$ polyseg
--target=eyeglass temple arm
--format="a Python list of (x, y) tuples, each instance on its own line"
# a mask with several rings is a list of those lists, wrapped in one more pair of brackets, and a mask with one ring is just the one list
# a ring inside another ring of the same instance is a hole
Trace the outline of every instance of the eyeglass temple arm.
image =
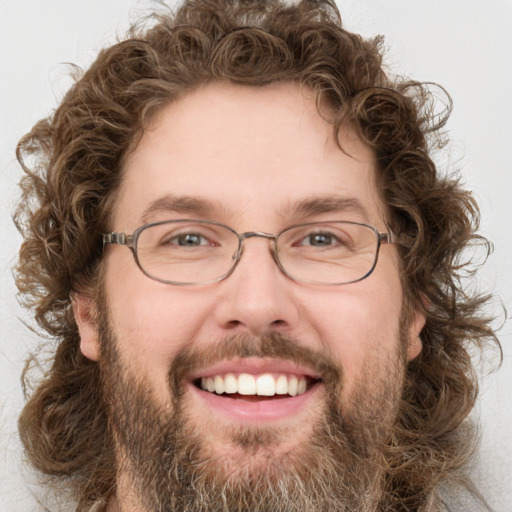
[(108, 244), (112, 244), (125, 245), (132, 248), (133, 242), (133, 235), (127, 235), (123, 232), (120, 233), (114, 232), (111, 233), (103, 234), (102, 241), (103, 239), (103, 246)]
[(392, 244), (397, 242), (397, 238), (394, 234), (394, 233), (390, 231), (386, 233), (379, 233), (379, 242), (382, 243)]

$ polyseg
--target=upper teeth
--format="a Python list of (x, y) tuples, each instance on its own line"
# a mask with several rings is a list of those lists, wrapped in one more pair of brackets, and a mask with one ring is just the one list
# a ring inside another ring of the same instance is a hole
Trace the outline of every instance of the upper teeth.
[(276, 376), (267, 373), (256, 376), (251, 374), (243, 373), (236, 375), (232, 373), (201, 378), (201, 387), (203, 390), (218, 394), (224, 393), (229, 394), (253, 395), (266, 396), (283, 395), (287, 394), (293, 396), (303, 394), (307, 388), (307, 381), (305, 377), (300, 377), (292, 375), (288, 376), (283, 374)]

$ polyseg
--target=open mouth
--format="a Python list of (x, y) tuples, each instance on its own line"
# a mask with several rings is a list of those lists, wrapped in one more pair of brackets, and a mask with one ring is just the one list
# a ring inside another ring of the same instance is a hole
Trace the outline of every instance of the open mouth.
[(217, 362), (190, 375), (188, 385), (198, 406), (198, 413), (207, 415), (210, 419), (217, 418), (238, 424), (254, 425), (275, 424), (275, 422), (292, 422), (299, 418), (304, 418), (313, 404), (318, 402), (323, 387), (322, 376), (314, 369), (289, 361), (266, 358), (236, 358)]
[(256, 375), (247, 373), (227, 373), (225, 374), (219, 374), (207, 377), (200, 377), (193, 382), (195, 386), (204, 391), (227, 398), (251, 401), (256, 400), (263, 400), (285, 398), (299, 396), (305, 393), (320, 380), (309, 376), (288, 374), (265, 373)]

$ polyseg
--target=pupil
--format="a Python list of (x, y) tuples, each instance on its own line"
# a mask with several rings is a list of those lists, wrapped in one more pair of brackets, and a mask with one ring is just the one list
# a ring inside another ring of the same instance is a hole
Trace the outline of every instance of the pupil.
[(194, 234), (188, 234), (180, 236), (178, 241), (180, 246), (187, 246), (198, 245), (200, 241), (200, 237), (198, 235)]
[(330, 235), (322, 234), (315, 234), (317, 235), (313, 235), (311, 241), (312, 245), (328, 245), (331, 243), (332, 239)]

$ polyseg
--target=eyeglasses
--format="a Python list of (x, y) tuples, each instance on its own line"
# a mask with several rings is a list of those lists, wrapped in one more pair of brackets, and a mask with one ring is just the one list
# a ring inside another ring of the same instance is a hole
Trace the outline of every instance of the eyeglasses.
[(154, 280), (173, 285), (198, 285), (214, 283), (227, 278), (234, 270), (241, 259), (245, 240), (254, 237), (262, 237), (271, 240), (270, 251), (277, 265), (284, 274), (293, 280), (309, 284), (340, 285), (359, 281), (369, 276), (375, 268), (381, 244), (396, 243), (392, 233), (381, 233), (373, 227), (365, 224), (346, 221), (315, 222), (296, 225), (286, 228), (276, 235), (262, 232), (247, 232), (240, 234), (227, 226), (213, 221), (180, 219), (152, 223), (140, 227), (131, 234), (113, 232), (103, 235), (103, 243), (125, 245), (131, 249), (137, 264), (143, 273)]

